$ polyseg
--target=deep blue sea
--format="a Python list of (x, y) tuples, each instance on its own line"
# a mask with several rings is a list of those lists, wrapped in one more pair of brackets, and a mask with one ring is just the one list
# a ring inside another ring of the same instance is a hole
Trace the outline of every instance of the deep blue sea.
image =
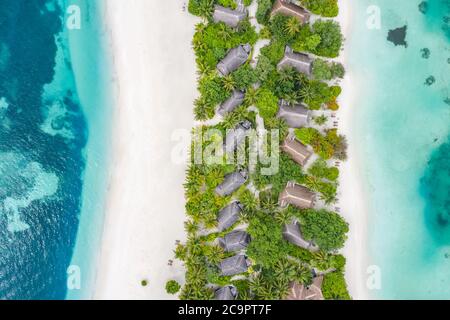
[[(349, 40), (349, 66), (356, 89), (354, 125), (361, 161), (361, 174), (367, 196), (368, 222), (368, 246), (367, 251), (369, 266), (378, 266), (380, 285), (368, 288), (371, 297), (382, 299), (450, 299), (450, 37), (450, 0), (353, 0), (353, 32)], [(389, 31), (406, 28), (405, 39), (396, 45), (388, 39)], [(379, 29), (368, 23), (375, 14), (380, 18)]]
[[(100, 87), (107, 81), (108, 61), (102, 58), (101, 37), (102, 33), (95, 1), (31, 0), (0, 0), (0, 299), (65, 299), (67, 295), (67, 270), (75, 258), (83, 271), (84, 291), (94, 268), (88, 262), (98, 244), (100, 235), (85, 237), (102, 221), (102, 205), (101, 196), (105, 187), (107, 147), (108, 123), (108, 99)], [(68, 6), (74, 4), (81, 8), (81, 29), (67, 29)], [(73, 255), (77, 248), (85, 256)], [(90, 225), (90, 229), (83, 229), (82, 225)]]

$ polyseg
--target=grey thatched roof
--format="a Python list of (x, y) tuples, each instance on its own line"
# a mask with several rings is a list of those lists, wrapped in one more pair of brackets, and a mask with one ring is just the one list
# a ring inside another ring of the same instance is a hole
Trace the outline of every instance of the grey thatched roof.
[(236, 287), (229, 285), (230, 286), (225, 286), (217, 289), (214, 294), (215, 298), (215, 300), (235, 300), (235, 297), (236, 299), (238, 293)]
[(243, 255), (235, 255), (235, 256), (228, 258), (224, 259), (219, 265), (219, 267), (223, 276), (232, 276), (238, 274), (243, 273), (247, 271), (250, 264), (249, 260)]
[(217, 68), (220, 73), (225, 76), (236, 70), (247, 61), (250, 55), (251, 49), (251, 44), (246, 44), (244, 45), (240, 45), (230, 50), (223, 60), (218, 63)]
[(300, 128), (308, 125), (310, 118), (310, 111), (304, 106), (299, 104), (291, 106), (287, 104), (284, 100), (280, 100), (279, 109), (277, 115), (278, 118), (283, 119), (290, 128)]
[(242, 206), (239, 201), (234, 201), (227, 206), (218, 212), (218, 227), (219, 231), (223, 231), (229, 228), (235, 223), (238, 221), (240, 214), (242, 210)]
[(313, 251), (317, 251), (318, 247), (316, 246), (311, 242), (304, 240), (301, 233), (300, 226), (296, 223), (289, 223), (291, 224), (286, 224), (283, 228), (283, 235), (284, 239), (295, 245), (299, 246), (299, 247)]
[(289, 289), (289, 293), (286, 300), (324, 300), (323, 294), (321, 289), (323, 280), (323, 276), (315, 277), (312, 284), (308, 286), (303, 285), (296, 282), (291, 283)]
[(314, 60), (306, 54), (293, 52), (289, 47), (286, 47), (285, 55), (279, 63), (278, 65), (278, 69), (282, 69), (286, 67), (291, 67), (295, 69), (299, 72), (310, 76), (312, 72), (312, 65)]
[(223, 182), (219, 185), (216, 187), (215, 191), (218, 195), (222, 196), (226, 196), (229, 195), (235, 191), (244, 184), (247, 180), (248, 175), (246, 171), (237, 171), (226, 175)]
[(236, 150), (239, 145), (244, 141), (247, 135), (247, 132), (251, 129), (252, 125), (249, 121), (245, 120), (237, 125), (233, 130), (229, 130), (227, 133), (225, 141), (224, 148), (225, 153), (230, 153)]
[(250, 242), (250, 236), (247, 232), (243, 231), (233, 231), (229, 233), (223, 238), (219, 238), (219, 242), (222, 247), (228, 252), (240, 251), (246, 248)]
[(296, 17), (302, 25), (303, 24), (308, 23), (310, 19), (310, 14), (303, 8), (297, 5), (292, 3), (288, 0), (276, 0), (273, 7), (271, 15), (279, 14)]
[(281, 149), (289, 155), (294, 161), (303, 166), (305, 165), (312, 154), (312, 152), (307, 149), (308, 148), (293, 136), (288, 136), (285, 140), (281, 146)]
[(242, 91), (236, 90), (234, 90), (232, 94), (226, 101), (221, 104), (217, 111), (220, 115), (224, 116), (226, 114), (231, 112), (237, 107), (241, 105), (244, 101), (245, 95)]
[(244, 6), (242, 6), (236, 10), (232, 10), (231, 8), (227, 8), (219, 5), (215, 5), (214, 13), (213, 14), (213, 18), (214, 22), (219, 23), (217, 22), (222, 22), (229, 26), (233, 28), (236, 28), (242, 20), (243, 21), (247, 16), (247, 11)]
[(307, 188), (303, 186), (297, 184), (293, 182), (288, 182), (288, 183), (284, 190), (280, 193), (279, 200), (279, 204), (281, 207), (285, 207), (290, 204), (302, 209), (313, 208), (315, 199), (315, 194)]

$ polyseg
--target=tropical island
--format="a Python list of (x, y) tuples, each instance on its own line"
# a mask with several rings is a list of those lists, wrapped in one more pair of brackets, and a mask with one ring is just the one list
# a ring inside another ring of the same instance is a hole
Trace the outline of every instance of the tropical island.
[[(270, 0), (189, 0), (188, 12), (201, 18), (192, 41), (198, 69), (198, 90), (200, 95), (194, 102), (194, 114), (200, 125), (193, 130), (192, 159), (185, 181), (187, 242), (178, 244), (174, 255), (185, 264), (187, 280), (182, 287), (172, 280), (165, 287), (172, 295), (178, 292), (181, 299), (286, 299), (297, 300), (350, 299), (344, 276), (346, 259), (340, 252), (347, 238), (348, 224), (332, 206), (337, 202), (339, 165), (347, 156), (347, 144), (345, 136), (339, 134), (334, 114), (340, 107), (336, 101), (342, 90), (338, 84), (345, 73), (344, 67), (334, 59), (338, 57), (343, 45), (343, 38), (339, 24), (331, 18), (336, 17), (339, 11), (337, 0), (274, 1)], [(276, 144), (272, 138), (265, 146), (278, 156), (278, 170), (272, 175), (263, 174), (265, 165), (259, 161), (253, 170), (248, 160), (238, 163), (228, 160), (240, 150), (249, 153), (251, 146), (244, 138), (250, 130), (278, 132)], [(197, 139), (202, 137), (201, 154), (221, 136), (226, 137), (220, 161), (196, 161)]]

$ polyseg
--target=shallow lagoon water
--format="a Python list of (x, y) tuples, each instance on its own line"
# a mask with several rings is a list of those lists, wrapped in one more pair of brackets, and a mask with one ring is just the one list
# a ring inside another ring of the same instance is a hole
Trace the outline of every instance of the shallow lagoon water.
[[(443, 299), (450, 298), (450, 230), (446, 223), (439, 223), (439, 215), (449, 215), (449, 165), (448, 146), (450, 127), (450, 107), (447, 100), (450, 96), (450, 42), (448, 23), (445, 17), (450, 15), (450, 2), (446, 0), (428, 0), (428, 11), (424, 14), (419, 9), (420, 1), (363, 0), (354, 2), (353, 21), (353, 32), (349, 40), (349, 67), (358, 90), (355, 104), (354, 125), (363, 169), (362, 174), (368, 199), (369, 242), (368, 253), (370, 265), (378, 266), (381, 273), (381, 287), (370, 291), (370, 297), (386, 299), (431, 298)], [(390, 31), (407, 25), (406, 46), (396, 46), (386, 38)], [(381, 29), (367, 28), (368, 12), (373, 14), (373, 5), (380, 9)], [(430, 86), (425, 83), (431, 76), (434, 80)], [(423, 54), (425, 47), (429, 52), (429, 57)]]
[[(103, 197), (106, 187), (109, 129), (111, 108), (107, 84), (109, 79), (109, 63), (103, 50), (104, 37), (100, 25), (99, 2), (82, 1), (6, 0), (0, 2), (0, 26), (3, 30), (0, 36), (0, 299), (64, 299), (67, 295), (67, 268), (75, 264), (80, 267), (82, 288), (68, 295), (80, 296), (88, 292), (95, 264), (95, 252), (101, 235), (103, 210)], [(66, 8), (72, 4), (80, 5), (85, 28), (69, 31), (65, 26)]]

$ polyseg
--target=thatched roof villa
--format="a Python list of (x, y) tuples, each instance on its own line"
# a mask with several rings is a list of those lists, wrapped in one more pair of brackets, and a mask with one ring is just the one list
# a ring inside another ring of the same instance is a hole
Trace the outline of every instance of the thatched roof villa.
[(224, 102), (220, 105), (217, 111), (219, 114), (223, 116), (231, 112), (236, 108), (241, 105), (244, 101), (245, 96), (244, 92), (238, 90), (234, 90), (229, 98)]
[(286, 153), (296, 162), (302, 166), (304, 166), (312, 155), (313, 154), (312, 152), (308, 150), (308, 148), (297, 139), (293, 136), (288, 136), (284, 141), (281, 146), (281, 150), (282, 150)]
[(245, 255), (235, 255), (235, 256), (228, 258), (225, 259), (220, 262), (219, 267), (221, 271), (221, 275), (226, 276), (231, 276), (246, 272), (247, 271), (249, 266), (250, 266), (250, 262)]
[(220, 196), (227, 196), (234, 192), (235, 191), (240, 187), (247, 181), (248, 175), (246, 171), (245, 170), (241, 170), (226, 175), (223, 182), (219, 185), (216, 187), (215, 192)]
[(250, 236), (247, 232), (243, 231), (239, 231), (237, 230), (229, 233), (223, 238), (219, 238), (218, 240), (221, 247), (227, 252), (234, 252), (242, 250), (246, 248), (250, 242)]
[(220, 74), (224, 76), (228, 75), (239, 68), (241, 66), (248, 60), (252, 48), (250, 44), (243, 44), (245, 45), (240, 45), (230, 50), (227, 54), (224, 59), (218, 63), (217, 68)]
[(236, 10), (218, 5), (214, 5), (213, 21), (217, 23), (222, 22), (231, 27), (236, 28), (239, 24), (241, 22), (246, 19), (248, 15), (247, 11), (243, 5), (238, 6)]
[(307, 188), (293, 182), (288, 182), (284, 190), (280, 193), (279, 198), (279, 203), (280, 207), (284, 208), (288, 206), (288, 205), (292, 205), (297, 207), (301, 209), (306, 209), (314, 207), (315, 198), (315, 194)]
[(314, 59), (308, 55), (304, 53), (298, 53), (293, 51), (290, 47), (286, 46), (285, 55), (279, 63), (277, 67), (279, 70), (287, 67), (291, 67), (295, 69), (299, 72), (311, 77)]
[(293, 244), (304, 249), (306, 249), (312, 251), (318, 251), (319, 248), (313, 243), (304, 239), (301, 233), (300, 227), (297, 222), (293, 222), (295, 223), (285, 224), (283, 228), (283, 235), (284, 239)]
[(284, 120), (290, 128), (300, 128), (308, 125), (310, 120), (310, 110), (303, 105), (299, 104), (291, 106), (286, 102), (284, 100), (280, 100), (278, 114), (277, 112), (277, 117)]
[(288, 0), (276, 0), (273, 6), (271, 14), (273, 16), (277, 14), (280, 14), (297, 18), (301, 24), (305, 24), (309, 22), (311, 16), (310, 13), (303, 8), (295, 4)]
[(215, 290), (214, 294), (215, 300), (235, 300), (238, 294), (237, 288), (235, 286), (229, 285), (227, 286), (221, 287), (216, 290)]
[(218, 229), (219, 231), (223, 231), (229, 228), (235, 223), (237, 222), (240, 216), (240, 214), (243, 209), (242, 204), (238, 201), (234, 201), (219, 211), (218, 216)]
[(225, 140), (224, 149), (225, 153), (230, 153), (236, 150), (237, 148), (245, 139), (249, 130), (251, 129), (252, 125), (248, 120), (245, 120), (237, 125), (233, 130), (228, 131)]
[(291, 283), (289, 290), (289, 294), (286, 298), (286, 300), (324, 300), (323, 294), (321, 289), (323, 280), (323, 276), (319, 276), (314, 278), (312, 284), (308, 286), (305, 286), (296, 282)]

